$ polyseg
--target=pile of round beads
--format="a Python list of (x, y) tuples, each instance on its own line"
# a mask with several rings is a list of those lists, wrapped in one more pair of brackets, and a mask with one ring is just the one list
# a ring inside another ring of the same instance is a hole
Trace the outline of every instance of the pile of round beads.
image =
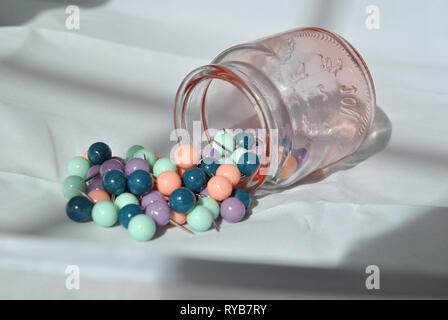
[(212, 226), (218, 231), (217, 221), (220, 217), (225, 221), (233, 223), (241, 221), (245, 216), (251, 202), (247, 191), (238, 186), (242, 178), (252, 175), (259, 167), (259, 159), (256, 153), (249, 151), (254, 143), (254, 137), (250, 135), (232, 135), (223, 129), (215, 137), (208, 151), (202, 150), (201, 155), (192, 145), (181, 145), (176, 149), (173, 160), (158, 156), (150, 150), (138, 145), (129, 148), (126, 158), (114, 157), (108, 145), (102, 142), (93, 143), (83, 157), (75, 157), (69, 163), (67, 168), (69, 175), (63, 182), (62, 189), (64, 196), (69, 199), (65, 209), (69, 218), (77, 222), (85, 222), (91, 219), (101, 227), (110, 227), (118, 223), (127, 228), (131, 236), (138, 241), (146, 241), (152, 239), (157, 229), (172, 224), (190, 233), (208, 231)]

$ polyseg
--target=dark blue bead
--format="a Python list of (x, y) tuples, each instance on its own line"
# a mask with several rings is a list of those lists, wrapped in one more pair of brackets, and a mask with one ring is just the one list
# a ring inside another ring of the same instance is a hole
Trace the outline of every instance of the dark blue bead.
[(251, 203), (251, 199), (248, 192), (245, 190), (241, 188), (236, 188), (233, 193), (233, 197), (235, 197), (239, 199), (245, 205), (246, 209), (249, 208), (249, 207)]
[(169, 204), (171, 209), (179, 213), (186, 213), (191, 210), (194, 206), (196, 202), (196, 200), (195, 196), (192, 191), (186, 188), (182, 187), (175, 190), (171, 193), (169, 200)]
[(143, 210), (137, 205), (135, 204), (129, 204), (125, 206), (119, 211), (119, 223), (125, 227), (126, 228), (128, 228), (128, 225), (131, 219), (135, 216), (139, 214), (144, 214)]
[(103, 178), (103, 186), (106, 191), (110, 194), (116, 195), (120, 195), (121, 193), (125, 192), (127, 183), (126, 180), (124, 173), (118, 170), (113, 170), (106, 173), (106, 174)]
[(218, 168), (220, 164), (218, 160), (217, 159), (208, 157), (209, 158), (204, 158), (201, 162), (199, 166), (205, 173), (208, 177), (211, 177), (215, 175)]
[(183, 183), (185, 187), (196, 193), (200, 192), (206, 185), (207, 181), (207, 178), (204, 172), (201, 168), (194, 167), (189, 169), (183, 173), (182, 178)]
[(140, 195), (144, 194), (148, 192), (152, 189), (153, 185), (152, 177), (151, 176), (147, 171), (141, 170), (136, 170), (128, 177), (128, 181), (127, 182), (129, 190), (135, 195)]
[(102, 142), (97, 142), (93, 144), (92, 144), (88, 150), (88, 157), (91, 163), (95, 165), (99, 165), (106, 161), (107, 160), (111, 159), (112, 155), (112, 153), (110, 147), (106, 144)]
[(75, 196), (69, 200), (66, 206), (66, 212), (69, 218), (74, 221), (79, 222), (84, 222), (90, 219), (91, 215), (92, 207), (92, 205), (88, 199), (82, 196)]
[(254, 136), (250, 133), (244, 132), (239, 132), (235, 137), (237, 147), (238, 146), (246, 149), (247, 150), (248, 150), (252, 148), (255, 142), (255, 140)]
[(241, 173), (246, 176), (251, 176), (257, 169), (259, 165), (259, 160), (258, 156), (254, 153), (250, 152), (246, 152), (239, 158), (237, 166)]

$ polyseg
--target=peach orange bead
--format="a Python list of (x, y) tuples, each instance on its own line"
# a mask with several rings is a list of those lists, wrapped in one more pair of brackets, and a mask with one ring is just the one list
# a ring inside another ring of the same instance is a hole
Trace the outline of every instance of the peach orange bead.
[(180, 177), (176, 172), (172, 171), (166, 171), (161, 173), (158, 177), (156, 181), (156, 186), (158, 191), (162, 193), (163, 195), (168, 196), (176, 189), (181, 187), (182, 186), (182, 182)]
[(102, 190), (93, 190), (88, 193), (88, 196), (93, 200), (95, 204), (102, 201), (110, 201), (111, 199), (109, 195), (106, 191)]
[(282, 179), (286, 179), (288, 178), (296, 171), (297, 167), (297, 161), (295, 157), (290, 154), (286, 157), (286, 158), (280, 171), (278, 175), (278, 178)]
[(200, 159), (200, 155), (199, 154), (193, 146), (189, 145), (182, 145), (178, 147), (179, 148), (175, 151), (174, 158), (174, 162), (180, 167), (184, 169), (188, 169), (198, 164), (198, 163)]
[(173, 210), (171, 210), (171, 219), (175, 222), (181, 225), (184, 225), (186, 223), (187, 219), (187, 214), (184, 214), (176, 212)]
[(88, 157), (88, 151), (85, 151), (83, 155), (84, 158), (88, 160), (89, 160)]
[(221, 176), (213, 176), (209, 181), (207, 185), (207, 189), (209, 194), (209, 196), (218, 201), (221, 201), (226, 199), (231, 195), (232, 191), (232, 185), (230, 181), (225, 177)]
[(216, 176), (222, 176), (227, 178), (231, 183), (234, 188), (240, 181), (241, 175), (241, 174), (237, 166), (236, 166), (232, 164), (223, 164), (218, 167), (218, 168), (216, 172)]

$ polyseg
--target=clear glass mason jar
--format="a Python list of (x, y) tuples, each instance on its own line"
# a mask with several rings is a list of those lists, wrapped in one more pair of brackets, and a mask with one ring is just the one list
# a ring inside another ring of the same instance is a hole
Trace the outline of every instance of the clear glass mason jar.
[(220, 54), (208, 65), (200, 67), (188, 74), (181, 84), (176, 95), (174, 115), (175, 129), (184, 129), (194, 136), (194, 123), (200, 123), (204, 143), (210, 143), (213, 136), (210, 129), (223, 129), (254, 130), (260, 142), (261, 165), (253, 175), (243, 182), (248, 189), (264, 188), (273, 189), (288, 186), (302, 179), (315, 171), (334, 164), (357, 150), (366, 137), (373, 121), (376, 102), (374, 84), (368, 68), (359, 53), (343, 38), (331, 32), (315, 27), (288, 31), (252, 42), (231, 47)]

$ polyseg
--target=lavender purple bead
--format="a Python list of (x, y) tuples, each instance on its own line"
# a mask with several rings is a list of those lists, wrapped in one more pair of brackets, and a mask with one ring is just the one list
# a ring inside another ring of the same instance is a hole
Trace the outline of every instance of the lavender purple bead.
[(101, 165), (95, 165), (91, 167), (90, 167), (87, 173), (87, 175), (86, 179), (90, 179), (89, 178), (98, 174), (100, 170)]
[(124, 168), (120, 161), (119, 161), (115, 159), (112, 159), (105, 161), (100, 167), (99, 171), (101, 175), (102, 176), (106, 175), (107, 172), (114, 170), (118, 170), (122, 172), (124, 171)]
[(165, 202), (158, 201), (154, 201), (154, 202), (148, 205), (145, 210), (145, 214), (152, 218), (158, 227), (159, 226), (164, 226), (168, 224), (171, 217), (171, 210), (167, 203)]
[(209, 194), (207, 188), (205, 188), (200, 192), (200, 196), (201, 195), (205, 197), (209, 197)]
[(300, 148), (298, 149), (293, 149), (291, 152), (292, 156), (297, 160), (298, 166), (299, 168), (302, 167), (308, 158), (308, 153), (306, 148)]
[(102, 182), (102, 178), (99, 174), (97, 177), (93, 178), (89, 181), (87, 183), (87, 191), (88, 193), (94, 190), (104, 190), (103, 184)]
[(156, 201), (165, 202), (166, 204), (166, 200), (164, 198), (163, 194), (158, 191), (154, 190), (142, 197), (141, 202), (141, 207), (145, 209), (147, 206), (155, 202)]
[(143, 159), (139, 158), (135, 158), (128, 160), (125, 166), (125, 173), (126, 177), (127, 177), (135, 171), (138, 170), (143, 170), (149, 172), (149, 165), (147, 161)]
[(246, 210), (244, 205), (243, 202), (238, 199), (234, 197), (230, 197), (225, 200), (221, 203), (220, 209), (220, 213), (223, 219), (228, 222), (233, 223), (239, 222), (240, 221), (244, 218)]

